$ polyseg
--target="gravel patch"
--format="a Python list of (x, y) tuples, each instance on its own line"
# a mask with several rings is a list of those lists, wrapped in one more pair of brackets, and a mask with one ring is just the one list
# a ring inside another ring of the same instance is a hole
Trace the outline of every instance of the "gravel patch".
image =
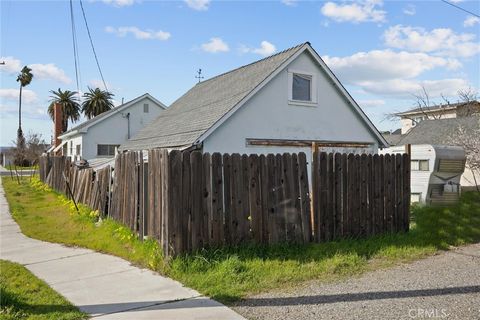
[(272, 292), (250, 297), (237, 303), (232, 309), (249, 319), (296, 319), (419, 319), (480, 319), (480, 244), (474, 244), (449, 251), (421, 260), (389, 269), (370, 272), (359, 277), (331, 284), (323, 284), (313, 281), (287, 292)]

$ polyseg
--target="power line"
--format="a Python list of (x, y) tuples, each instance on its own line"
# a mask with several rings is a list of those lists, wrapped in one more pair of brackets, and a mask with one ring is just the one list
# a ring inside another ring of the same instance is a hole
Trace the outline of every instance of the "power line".
[(72, 0), (70, 0), (70, 10), (71, 24), (72, 34), (73, 52), (74, 56), (75, 72), (77, 91), (77, 92), (80, 96), (79, 75), (79, 69), (78, 65), (79, 65), (77, 42), (76, 37), (75, 23), (74, 22), (73, 4)]
[(93, 42), (89, 28), (87, 21), (86, 16), (84, 9), (82, 0), (80, 0), (80, 4), (83, 15), (83, 16), (87, 31), (91, 46), (100, 75), (104, 86), (106, 91), (108, 91), (108, 89), (102, 72), (94, 46)]
[(474, 13), (459, 6), (449, 2), (445, 0), (440, 0), (443, 2), (458, 9), (463, 11), (476, 17), (480, 18), (480, 15)]

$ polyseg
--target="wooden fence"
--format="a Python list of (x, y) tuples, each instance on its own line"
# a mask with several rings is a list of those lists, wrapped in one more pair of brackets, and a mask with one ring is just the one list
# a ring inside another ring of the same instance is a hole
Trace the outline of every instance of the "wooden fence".
[(174, 255), (197, 250), (201, 248), (241, 244), (247, 242), (270, 244), (285, 242), (305, 243), (313, 241), (320, 242), (345, 237), (358, 237), (390, 232), (408, 231), (409, 220), (410, 180), (410, 160), (408, 155), (358, 155), (314, 153), (312, 167), (312, 183), (309, 187), (306, 154), (249, 155), (170, 151), (155, 149), (147, 152), (129, 152), (116, 155), (114, 177), (110, 177), (110, 167), (95, 172), (91, 169), (77, 169), (61, 156), (40, 160), (40, 177), (58, 191), (66, 193), (66, 184), (59, 178), (64, 171), (73, 190), (75, 199), (103, 212), (135, 231), (142, 240), (147, 235), (158, 240), (166, 255)]
[(76, 203), (82, 203), (94, 210), (98, 210), (105, 215), (108, 211), (108, 204), (111, 185), (111, 169), (109, 166), (95, 171), (89, 168), (84, 169), (80, 169), (74, 165), (68, 157), (54, 157), (42, 156), (39, 160), (39, 176), (41, 180), (58, 192), (64, 194), (69, 198), (73, 197)]
[(367, 155), (315, 153), (313, 157), (312, 176), (313, 181), (312, 186), (314, 229), (315, 241), (320, 242), (342, 237), (355, 237), (366, 236), (388, 232), (408, 231), (409, 226), (410, 194), (410, 158), (407, 154), (385, 155)]

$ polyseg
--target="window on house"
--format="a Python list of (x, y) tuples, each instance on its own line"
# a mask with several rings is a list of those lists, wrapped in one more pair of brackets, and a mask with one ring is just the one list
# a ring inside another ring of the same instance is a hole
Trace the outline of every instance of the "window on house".
[(102, 144), (98, 144), (97, 147), (97, 155), (100, 156), (114, 156), (115, 154), (115, 149), (119, 147), (119, 145), (112, 145)]
[(411, 193), (411, 203), (419, 203), (421, 200), (421, 193)]
[(70, 141), (70, 153), (68, 154), (73, 155), (73, 141)]
[(429, 161), (427, 160), (411, 160), (411, 170), (414, 171), (429, 171)]
[(294, 73), (292, 76), (292, 100), (303, 101), (312, 101), (312, 75), (306, 75)]
[(144, 113), (148, 113), (149, 111), (149, 104), (145, 103), (143, 106), (143, 109)]
[(81, 146), (82, 145), (78, 144), (76, 146), (76, 155), (80, 155), (81, 151)]

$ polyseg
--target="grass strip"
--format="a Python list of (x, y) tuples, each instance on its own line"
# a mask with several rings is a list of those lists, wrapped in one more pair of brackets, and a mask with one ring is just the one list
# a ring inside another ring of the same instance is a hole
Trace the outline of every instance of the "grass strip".
[(414, 219), (409, 233), (390, 234), (362, 239), (345, 239), (326, 243), (301, 245), (281, 244), (272, 246), (244, 245), (238, 247), (205, 249), (197, 252), (165, 260), (156, 242), (152, 240), (142, 242), (126, 227), (110, 219), (98, 221), (98, 214), (81, 205), (80, 214), (76, 214), (73, 204), (63, 196), (55, 193), (36, 179), (30, 184), (25, 179), (21, 185), (4, 178), (3, 183), (14, 219), (18, 222), (24, 234), (33, 238), (89, 248), (122, 257), (138, 265), (155, 270), (224, 303), (231, 303), (248, 295), (295, 285), (306, 280), (318, 280), (327, 282), (358, 275), (364, 272), (415, 260), (452, 247), (480, 241), (480, 194), (472, 192), (465, 193), (458, 204), (449, 208), (433, 207), (415, 207), (412, 214)]

